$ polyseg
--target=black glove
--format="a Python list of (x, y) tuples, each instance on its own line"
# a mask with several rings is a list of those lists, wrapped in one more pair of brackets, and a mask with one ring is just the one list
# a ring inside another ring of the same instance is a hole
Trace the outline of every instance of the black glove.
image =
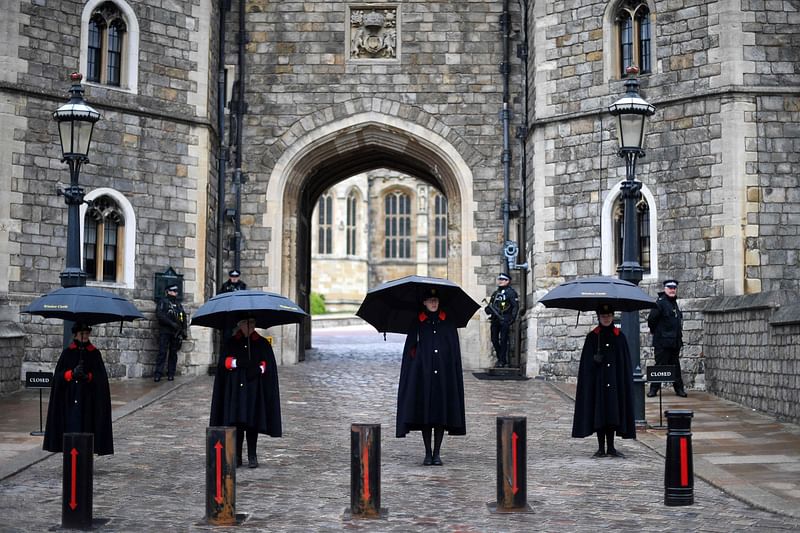
[(74, 379), (77, 381), (82, 381), (86, 380), (87, 376), (84, 370), (82, 360), (73, 370), (72, 374)]

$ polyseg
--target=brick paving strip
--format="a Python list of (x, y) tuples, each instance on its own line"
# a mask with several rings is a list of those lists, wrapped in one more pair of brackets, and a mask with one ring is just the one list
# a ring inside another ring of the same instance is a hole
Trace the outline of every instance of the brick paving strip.
[[(237, 512), (248, 513), (247, 529), (270, 531), (599, 531), (798, 531), (800, 520), (767, 512), (739, 501), (698, 479), (695, 486), (696, 505), (676, 508), (663, 506), (663, 458), (639, 441), (621, 441), (620, 447), (627, 459), (591, 459), (596, 440), (569, 438), (573, 405), (554, 387), (543, 381), (481, 381), (465, 374), (468, 425), (466, 437), (445, 437), (442, 453), (444, 467), (422, 467), (421, 439), (415, 434), (405, 439), (394, 439), (394, 411), (400, 347), (397, 342), (338, 345), (320, 341), (305, 363), (280, 370), (285, 437), (279, 439), (259, 438), (259, 468), (237, 470)], [(108, 519), (103, 531), (189, 531), (215, 529), (202, 524), (205, 501), (205, 428), (207, 424), (212, 378), (203, 376), (185, 382), (143, 408), (136, 408), (115, 423), (116, 455), (95, 460), (94, 517)], [(61, 459), (54, 455), (0, 482), (0, 513), (3, 531), (41, 531), (60, 525)], [(527, 415), (528, 441), (528, 501), (535, 513), (492, 515), (485, 505), (496, 498), (495, 434), (496, 416)], [(382, 504), (389, 512), (385, 520), (342, 520), (349, 503), (350, 423), (380, 423), (382, 427)]]

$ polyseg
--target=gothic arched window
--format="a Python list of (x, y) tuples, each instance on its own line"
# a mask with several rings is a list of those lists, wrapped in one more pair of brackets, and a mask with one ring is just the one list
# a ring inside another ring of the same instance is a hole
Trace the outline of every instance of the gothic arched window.
[(650, 11), (646, 3), (639, 0), (628, 0), (622, 3), (616, 14), (616, 21), (618, 44), (618, 71), (621, 77), (627, 77), (626, 68), (633, 65), (637, 66), (642, 74), (652, 72), (652, 47), (651, 16)]
[(331, 194), (327, 193), (320, 197), (318, 204), (318, 254), (332, 254), (332, 249), (333, 210), (333, 200)]
[(389, 258), (411, 258), (411, 200), (407, 194), (397, 191), (387, 195), (384, 200), (385, 208), (384, 212), (385, 218), (385, 244), (384, 257)]
[[(638, 261), (642, 268), (644, 274), (649, 274), (651, 270), (650, 257), (651, 259), (650, 218), (649, 206), (643, 196), (636, 205), (636, 222), (638, 229), (639, 240)], [(624, 201), (620, 195), (615, 202), (613, 214), (614, 258), (614, 266), (615, 270), (623, 263), (624, 235)]]
[(357, 193), (353, 191), (348, 194), (346, 208), (346, 255), (357, 255), (357, 234), (356, 230), (357, 226), (357, 215), (358, 197)]
[(447, 200), (441, 193), (435, 193), (433, 198), (434, 212), (433, 252), (433, 259), (443, 259), (447, 257)]
[(114, 86), (120, 86), (122, 82), (123, 68), (123, 50), (126, 40), (127, 26), (121, 12), (113, 2), (105, 2), (97, 7), (92, 13), (87, 28), (88, 33), (86, 77), (87, 81)]
[(124, 271), (124, 232), (125, 220), (123, 212), (115, 201), (110, 196), (101, 196), (92, 202), (91, 206), (87, 208), (84, 221), (83, 258), (84, 268), (89, 280), (117, 282), (122, 280)]

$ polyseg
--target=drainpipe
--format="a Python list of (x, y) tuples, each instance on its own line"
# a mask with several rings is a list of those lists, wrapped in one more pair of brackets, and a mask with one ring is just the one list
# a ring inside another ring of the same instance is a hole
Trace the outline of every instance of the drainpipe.
[[(527, 309), (527, 264), (524, 260), (527, 256), (527, 151), (526, 147), (529, 130), (529, 87), (528, 50), (528, 0), (519, 0), (522, 19), (522, 40), (517, 49), (517, 56), (521, 61), (523, 72), (522, 88), (523, 98), (523, 118), (522, 125), (517, 128), (516, 136), (519, 140), (520, 158), (520, 171), (519, 175), (521, 195), (521, 209), (518, 236), (519, 248), (518, 257), (521, 257), (524, 263), (519, 281), (521, 299), (518, 316), (523, 317)], [(515, 330), (515, 353), (519, 354), (519, 365), (523, 364), (521, 351), (522, 343), (522, 328), (518, 326)], [(524, 369), (521, 374), (525, 374)]]
[(229, 2), (224, 2), (220, 5), (219, 24), (219, 44), (218, 95), (218, 136), (219, 142), (217, 159), (218, 177), (218, 192), (216, 242), (216, 250), (215, 287), (219, 286), (223, 276), (223, 236), (225, 217), (225, 178), (228, 153), (225, 143), (225, 99), (226, 93), (225, 64), (226, 12), (229, 7)]
[(245, 30), (245, 0), (239, 0), (238, 63), (238, 104), (235, 109), (236, 119), (236, 152), (234, 178), (235, 208), (234, 225), (234, 268), (241, 271), (241, 253), (242, 245), (241, 222), (241, 189), (244, 181), (242, 171), (242, 146), (243, 117), (246, 111), (246, 104), (244, 99), (245, 91), (245, 47), (247, 40)]
[(503, 0), (503, 12), (500, 19), (501, 30), (503, 34), (503, 59), (500, 70), (503, 77), (503, 107), (501, 113), (503, 128), (503, 147), (502, 156), (504, 187), (502, 208), (503, 214), (503, 251), (501, 251), (501, 257), (504, 272), (509, 273), (509, 267), (504, 248), (509, 241), (510, 201), (510, 184), (511, 162), (510, 137), (510, 96), (509, 85), (510, 71), (509, 54), (511, 26), (509, 8), (509, 0)]

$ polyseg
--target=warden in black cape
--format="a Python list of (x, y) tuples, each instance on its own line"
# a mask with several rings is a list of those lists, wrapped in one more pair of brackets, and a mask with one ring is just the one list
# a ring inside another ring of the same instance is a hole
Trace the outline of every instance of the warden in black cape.
[(598, 449), (594, 457), (603, 457), (607, 455), (622, 457), (622, 453), (617, 451), (614, 445), (614, 434), (626, 439), (637, 437), (633, 409), (632, 376), (630, 355), (626, 338), (620, 329), (613, 325), (614, 312), (612, 307), (604, 303), (597, 311), (600, 324), (587, 334), (581, 355), (577, 385), (572, 437), (581, 438), (597, 433)]
[(62, 352), (55, 368), (49, 403), (43, 446), (44, 451), (63, 452), (63, 434), (68, 433), (93, 433), (94, 453), (101, 455), (114, 454), (112, 427), (110, 389), (107, 374), (100, 351), (89, 340), (90, 326), (77, 322), (72, 329), (75, 338)]
[(237, 463), (241, 464), (243, 441), (246, 432), (248, 444), (248, 463), (251, 468), (257, 467), (256, 442), (258, 433), (276, 437), (282, 436), (279, 386), (275, 356), (270, 343), (255, 331), (255, 319), (239, 321), (239, 328), (226, 344), (219, 359), (213, 389), (210, 422), (210, 426), (237, 426)]
[[(412, 325), (404, 346), (398, 392), (396, 428), (396, 437), (405, 437), (409, 431), (422, 431), (426, 452), (424, 465), (442, 465), (439, 452), (445, 429), (451, 435), (466, 435), (464, 392), (460, 347), (456, 327), (447, 317), (446, 311), (439, 309), (439, 301), (433, 288), (424, 302), (425, 309), (419, 313), (418, 318)], [(431, 429), (435, 432), (435, 446), (433, 451), (430, 446)]]

